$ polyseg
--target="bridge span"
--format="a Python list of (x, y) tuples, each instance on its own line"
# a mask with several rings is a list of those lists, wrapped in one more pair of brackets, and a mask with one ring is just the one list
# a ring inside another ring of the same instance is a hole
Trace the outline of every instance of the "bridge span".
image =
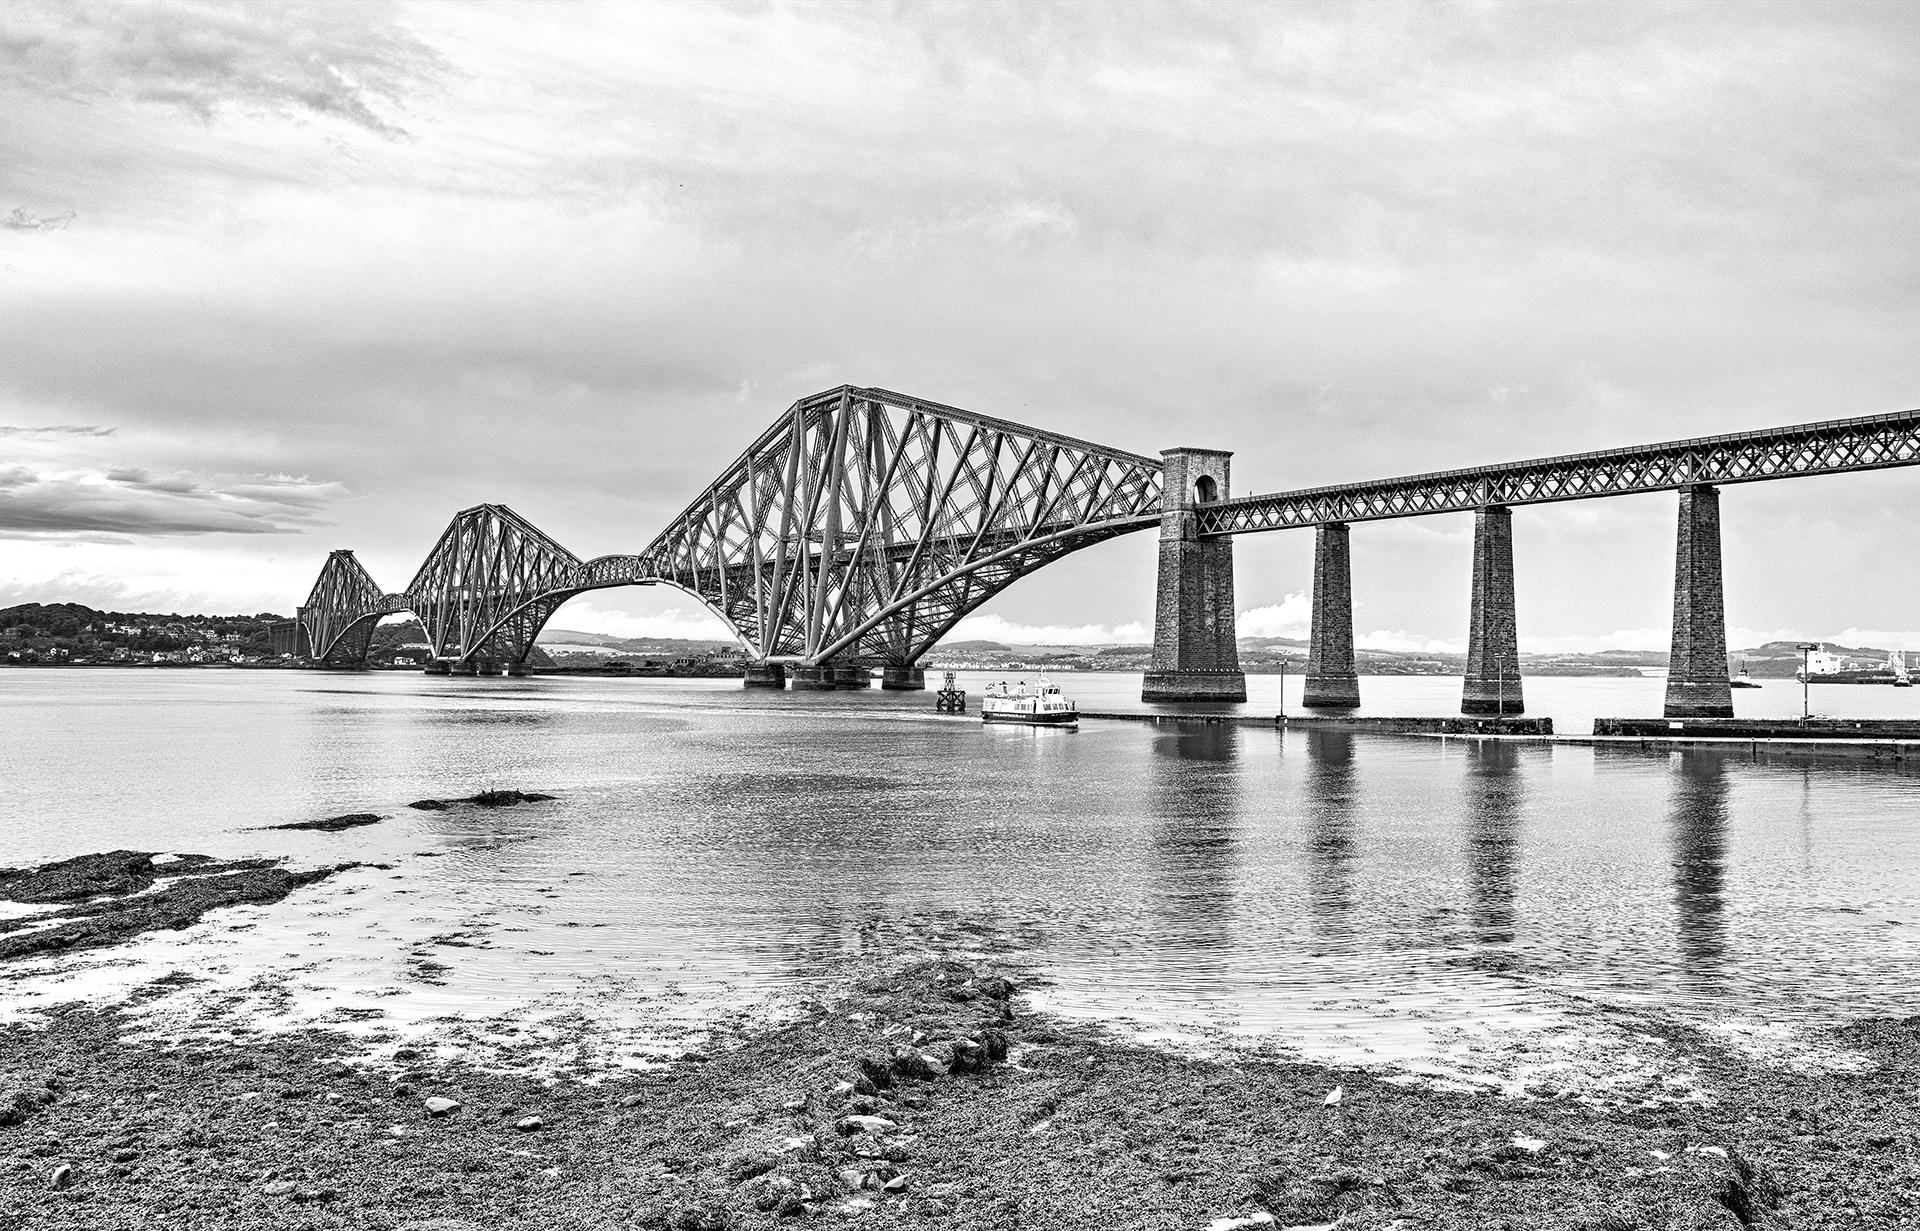
[(1511, 507), (1655, 491), (1678, 492), (1673, 641), (1665, 707), (1667, 717), (1731, 716), (1720, 549), (1719, 486), (1920, 464), (1920, 410), (1244, 497), (1231, 496), (1229, 451), (1174, 447), (1153, 458), (879, 389), (845, 386), (796, 401), (640, 553), (581, 559), (504, 505), (483, 504), (457, 514), (404, 591), (384, 592), (349, 550), (331, 552), (298, 619), (310, 658), (329, 665), (365, 664), (372, 628), (384, 616), (412, 612), (423, 622), (440, 672), (522, 672), (539, 630), (569, 597), (609, 586), (669, 584), (690, 593), (728, 624), (751, 654), (747, 686), (865, 687), (875, 666), (886, 688), (923, 688), (922, 656), (965, 616), (1024, 576), (1077, 549), (1149, 527), (1160, 529), (1154, 653), (1144, 700), (1245, 700), (1234, 632), (1233, 536), (1314, 526), (1316, 541), (1305, 704), (1325, 710), (1357, 707), (1348, 525), (1360, 521), (1471, 511), (1476, 515), (1464, 714), (1523, 713), (1514, 600)]

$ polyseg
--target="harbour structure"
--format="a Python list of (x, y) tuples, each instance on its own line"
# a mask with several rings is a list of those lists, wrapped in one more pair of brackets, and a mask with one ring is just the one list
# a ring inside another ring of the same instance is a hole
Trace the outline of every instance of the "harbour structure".
[(1718, 496), (1725, 485), (1920, 465), (1920, 410), (1876, 415), (1252, 496), (1231, 495), (1229, 451), (1194, 447), (1165, 449), (1157, 459), (880, 389), (845, 386), (798, 400), (640, 553), (581, 559), (504, 505), (484, 504), (458, 513), (404, 591), (384, 592), (349, 550), (332, 552), (298, 617), (312, 661), (332, 665), (362, 664), (375, 622), (408, 611), (420, 617), (435, 651), (428, 671), (521, 673), (540, 629), (564, 601), (595, 588), (668, 584), (690, 592), (731, 627), (749, 653), (748, 687), (866, 688), (876, 668), (885, 689), (924, 689), (920, 659), (955, 623), (1018, 580), (1071, 552), (1130, 532), (1159, 529), (1154, 655), (1143, 688), (1144, 700), (1244, 700), (1236, 642), (1232, 539), (1241, 534), (1312, 528), (1316, 537), (1307, 691), (1308, 708), (1351, 709), (1360, 699), (1354, 662), (1349, 527), (1360, 522), (1470, 511), (1476, 518), (1463, 713), (1501, 717), (1524, 712), (1514, 605), (1513, 508), (1665, 490), (1678, 493), (1673, 636), (1664, 712), (1669, 717), (1731, 717)]

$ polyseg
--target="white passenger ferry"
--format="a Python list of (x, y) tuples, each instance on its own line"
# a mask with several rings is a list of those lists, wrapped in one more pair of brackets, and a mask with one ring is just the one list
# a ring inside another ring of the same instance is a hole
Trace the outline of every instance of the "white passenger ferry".
[(984, 693), (981, 710), (983, 722), (991, 723), (998, 722), (1053, 726), (1078, 724), (1078, 712), (1074, 703), (1065, 698), (1058, 687), (1044, 681), (1036, 688), (1028, 687), (1023, 681), (1018, 687), (1002, 682), (990, 684)]

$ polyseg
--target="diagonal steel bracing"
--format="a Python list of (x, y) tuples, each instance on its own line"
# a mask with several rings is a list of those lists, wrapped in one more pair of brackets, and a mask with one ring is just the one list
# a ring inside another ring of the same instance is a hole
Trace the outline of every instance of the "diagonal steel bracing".
[(384, 594), (349, 549), (331, 552), (305, 604), (298, 609), (297, 617), (306, 630), (314, 661), (336, 664), (364, 663), (374, 626), (381, 617), (409, 609), (405, 596)]
[(586, 588), (580, 582), (584, 562), (504, 505), (481, 505), (456, 515), (408, 587), (412, 610), (420, 619), (437, 656), (459, 660), (480, 659), (511, 663), (524, 660), (541, 625), (564, 600)]
[(1200, 509), (1199, 533), (1209, 536), (1470, 510), (1488, 506), (1529, 504), (1876, 469), (1920, 464), (1920, 411), (1908, 411), (1373, 481), (1233, 499)]
[(640, 557), (653, 577), (692, 591), (727, 620), (759, 658), (912, 664), (962, 617), (1016, 580), (1069, 551), (1156, 523), (1160, 499), (1159, 461), (882, 390), (843, 388), (798, 402), (679, 516)]
[[(1159, 523), (1163, 477), (1158, 460), (882, 390), (842, 387), (796, 402), (640, 553), (581, 560), (504, 505), (483, 505), (458, 513), (404, 593), (384, 594), (349, 551), (332, 552), (300, 616), (318, 661), (363, 662), (372, 626), (382, 616), (410, 610), (423, 620), (437, 656), (452, 660), (524, 661), (540, 628), (564, 601), (589, 589), (667, 583), (692, 593), (727, 622), (754, 655), (771, 660), (912, 665), (964, 616), (1020, 578), (1074, 550)], [(1198, 532), (1212, 536), (1920, 464), (1920, 410), (1230, 500), (1197, 506)]]
[(482, 505), (457, 515), (403, 595), (384, 595), (347, 552), (332, 557), (301, 619), (330, 662), (365, 655), (366, 635), (379, 616), (407, 609), (419, 614), (438, 658), (523, 662), (541, 626), (565, 600), (590, 589), (662, 582), (683, 588), (722, 616), (755, 656), (780, 660), (911, 665), (959, 620), (1022, 576), (1078, 548), (1158, 523), (1162, 464), (1150, 458), (881, 390), (845, 387), (796, 402), (641, 553), (582, 561), (504, 505)]

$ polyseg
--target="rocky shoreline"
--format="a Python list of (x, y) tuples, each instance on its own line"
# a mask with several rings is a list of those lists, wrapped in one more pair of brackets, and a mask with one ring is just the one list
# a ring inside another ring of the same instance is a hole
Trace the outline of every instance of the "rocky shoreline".
[(842, 1224), (971, 1228), (1238, 1227), (1642, 1228), (1907, 1226), (1914, 1215), (1918, 1020), (1870, 1023), (1842, 1033), (1876, 1064), (1866, 1073), (1802, 1074), (1760, 1067), (1679, 1032), (1668, 1042), (1694, 1052), (1714, 1084), (1712, 1101), (1619, 1107), (1430, 1090), (1361, 1070), (1265, 1061), (1224, 1063), (1169, 1054), (1028, 1012), (1004, 975), (937, 960), (862, 979), (799, 1020), (645, 1073), (500, 1074), (404, 1048), (395, 1067), (352, 1062), (352, 1041), (323, 1031), (156, 1047), (120, 1011), (72, 1006), (40, 1025), (0, 1031), (6, 1085), (0, 1099), (0, 1225), (25, 1228), (349, 1228), (454, 1231), (505, 1226), (710, 1229)]
[[(1207, 1059), (1128, 1042), (1101, 1027), (1036, 1013), (1017, 988), (1026, 971), (874, 951), (821, 977), (827, 991), (788, 1023), (739, 1032), (657, 1070), (539, 1069), (529, 1040), (526, 1067), (504, 1073), (423, 1042), (371, 1061), (361, 1038), (319, 1029), (267, 1034), (235, 1020), (228, 1038), (158, 1038), (136, 1009), (196, 983), (178, 970), (139, 989), (130, 1006), (71, 1005), (0, 1029), (0, 1228), (351, 1228), (369, 1231), (468, 1231), (494, 1227), (698, 1230), (826, 1225), (963, 1228), (1568, 1228), (1586, 1231), (1720, 1227), (1885, 1228), (1920, 1225), (1920, 1018), (1857, 1023), (1822, 1041), (1863, 1058), (1856, 1072), (1767, 1065), (1689, 1029), (1632, 1026), (1689, 1063), (1707, 1097), (1634, 1097), (1610, 1102), (1551, 1089), (1536, 1097), (1438, 1089), (1390, 1072), (1237, 1055)], [(69, 945), (105, 943), (227, 902), (228, 892), (284, 893), (328, 874), (190, 857), (158, 866), (140, 852), (116, 852), (0, 876), (0, 895), (107, 912), (0, 939), (0, 944), (82, 926)], [(174, 901), (168, 890), (192, 884), (227, 887)]]

